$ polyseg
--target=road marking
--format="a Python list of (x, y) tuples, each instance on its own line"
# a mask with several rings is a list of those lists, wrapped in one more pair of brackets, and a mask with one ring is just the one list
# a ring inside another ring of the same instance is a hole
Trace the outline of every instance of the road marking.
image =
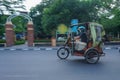
[(106, 47), (105, 49), (110, 50), (111, 48), (110, 47)]
[(46, 48), (46, 50), (54, 50), (51, 48)]
[(33, 50), (37, 51), (41, 49), (39, 48), (34, 48)]
[(25, 50), (25, 51), (30, 49), (26, 48), (21, 50)]
[(17, 49), (9, 49), (13, 51)]

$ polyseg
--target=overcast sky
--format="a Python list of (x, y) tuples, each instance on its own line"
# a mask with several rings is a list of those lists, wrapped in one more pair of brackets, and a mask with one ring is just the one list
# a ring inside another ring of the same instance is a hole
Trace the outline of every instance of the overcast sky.
[(30, 8), (35, 6), (41, 2), (41, 0), (26, 0), (24, 3), (26, 7), (27, 11), (30, 11)]

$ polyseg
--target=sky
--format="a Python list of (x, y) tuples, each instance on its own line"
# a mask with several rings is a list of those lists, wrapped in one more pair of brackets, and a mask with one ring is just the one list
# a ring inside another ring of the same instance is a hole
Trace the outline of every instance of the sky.
[(26, 6), (27, 11), (29, 12), (31, 7), (34, 7), (42, 1), (40, 0), (26, 0), (26, 2), (25, 0), (23, 4)]

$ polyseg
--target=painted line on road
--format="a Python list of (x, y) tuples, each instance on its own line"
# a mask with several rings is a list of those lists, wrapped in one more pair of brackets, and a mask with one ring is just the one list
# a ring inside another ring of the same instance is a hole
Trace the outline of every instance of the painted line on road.
[(52, 50), (52, 48), (46, 48), (46, 50)]
[(17, 50), (15, 49), (9, 49), (12, 51)]
[(35, 48), (32, 50), (38, 51), (41, 49), (39, 48)]
[(30, 49), (26, 48), (24, 49), (22, 49), (26, 51)]
[(107, 50), (113, 49), (109, 47), (108, 47), (104, 49)]

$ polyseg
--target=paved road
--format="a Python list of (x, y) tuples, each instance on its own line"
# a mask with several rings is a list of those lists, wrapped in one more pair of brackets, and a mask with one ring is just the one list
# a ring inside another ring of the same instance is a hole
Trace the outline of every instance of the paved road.
[(37, 51), (31, 50), (24, 51), (14, 50), (13, 51), (7, 50), (0, 51), (0, 80), (119, 80), (120, 78), (120, 54), (117, 49), (107, 49), (109, 50), (105, 50), (106, 54), (106, 56), (102, 57), (101, 58), (98, 64), (88, 64), (84, 62), (84, 58), (83, 57), (79, 57), (71, 56), (66, 60), (61, 60), (57, 58), (56, 54), (56, 50), (41, 50)]

